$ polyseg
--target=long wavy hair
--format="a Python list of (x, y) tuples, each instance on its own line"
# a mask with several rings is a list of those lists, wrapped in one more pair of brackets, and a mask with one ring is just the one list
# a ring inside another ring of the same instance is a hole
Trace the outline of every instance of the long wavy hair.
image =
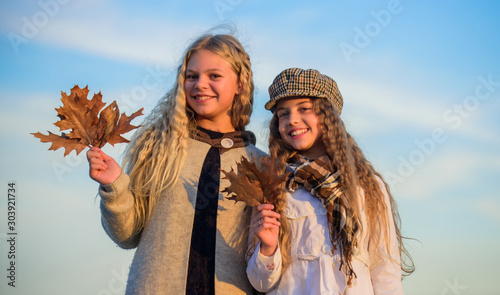
[[(378, 258), (396, 261), (396, 257), (382, 257), (380, 243), (385, 240), (386, 253), (390, 253), (389, 238), (390, 221), (386, 213), (388, 209), (377, 178), (383, 181), (388, 193), (397, 237), (400, 257), (402, 271), (403, 276), (410, 275), (414, 270), (414, 265), (411, 257), (403, 244), (401, 232), (401, 222), (396, 203), (391, 194), (388, 186), (380, 175), (366, 158), (354, 139), (346, 130), (338, 112), (328, 99), (313, 99), (314, 110), (320, 122), (323, 143), (326, 148), (326, 152), (333, 166), (340, 171), (340, 187), (342, 191), (349, 199), (350, 208), (353, 212), (351, 222), (358, 225), (358, 233), (354, 242), (350, 245), (355, 248), (362, 231), (368, 231), (369, 250)], [(275, 107), (270, 124), (269, 153), (277, 158), (283, 172), (287, 163), (297, 152), (284, 141), (279, 132), (279, 121)], [(283, 270), (291, 263), (290, 250), (291, 241), (289, 226), (286, 218), (285, 209), (286, 203), (285, 192), (276, 199), (275, 210), (282, 216), (279, 239), (280, 244), (283, 249)], [(367, 228), (362, 228), (360, 220), (360, 208), (355, 204), (360, 204), (358, 187), (364, 191), (365, 214), (367, 219)], [(346, 261), (345, 271), (350, 283), (355, 276), (350, 261)], [(333, 245), (338, 244), (333, 241), (333, 233), (331, 236)], [(349, 249), (351, 254), (353, 249)]]
[(161, 98), (156, 106), (144, 121), (141, 128), (133, 136), (126, 150), (123, 166), (131, 181), (130, 186), (135, 196), (135, 228), (137, 232), (141, 231), (147, 221), (163, 191), (173, 186), (177, 181), (186, 157), (187, 139), (194, 133), (197, 125), (195, 112), (187, 103), (184, 87), (186, 67), (193, 54), (202, 49), (208, 50), (220, 56), (226, 60), (236, 74), (242, 90), (233, 100), (231, 112), (231, 122), (236, 131), (244, 131), (246, 126), (249, 122), (253, 106), (253, 94), (254, 90), (253, 75), (249, 56), (239, 41), (231, 35), (211, 35), (207, 34), (200, 37), (187, 48), (182, 63), (178, 68), (175, 86)]

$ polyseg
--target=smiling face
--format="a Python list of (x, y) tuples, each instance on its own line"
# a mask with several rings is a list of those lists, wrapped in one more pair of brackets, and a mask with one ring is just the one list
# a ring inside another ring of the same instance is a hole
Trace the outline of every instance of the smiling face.
[(202, 49), (195, 52), (188, 61), (186, 69), (184, 88), (188, 105), (193, 109), (196, 114), (197, 124), (201, 127), (211, 130), (221, 132), (229, 132), (235, 130), (231, 123), (231, 110), (234, 97), (241, 91), (237, 76), (227, 61), (220, 56), (206, 49)]
[(314, 109), (313, 99), (306, 97), (292, 97), (279, 100), (276, 106), (276, 112), (279, 122), (279, 131), (283, 140), (294, 149), (311, 160), (326, 154), (326, 149), (321, 139), (322, 133), (320, 123)]

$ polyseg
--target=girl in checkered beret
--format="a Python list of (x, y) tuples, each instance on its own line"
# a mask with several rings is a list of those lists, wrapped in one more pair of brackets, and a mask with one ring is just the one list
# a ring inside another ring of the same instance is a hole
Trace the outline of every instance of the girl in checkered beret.
[[(251, 232), (255, 238), (255, 244), (250, 245), (247, 272), (250, 282), (258, 291), (276, 294), (402, 294), (401, 273), (409, 274), (414, 270), (413, 263), (403, 244), (400, 229), (400, 220), (395, 202), (384, 179), (373, 167), (346, 129), (340, 117), (343, 100), (334, 80), (316, 71), (291, 68), (280, 73), (269, 88), (270, 100), (265, 107), (274, 113), (270, 124), (269, 150), (271, 155), (277, 158), (282, 171), (290, 171), (282, 193), (273, 204), (259, 204), (251, 222)], [(401, 260), (401, 253), (410, 260)]]

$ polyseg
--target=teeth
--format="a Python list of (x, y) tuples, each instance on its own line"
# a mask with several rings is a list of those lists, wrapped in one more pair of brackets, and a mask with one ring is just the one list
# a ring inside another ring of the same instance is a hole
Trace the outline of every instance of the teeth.
[(291, 137), (292, 136), (296, 136), (307, 132), (307, 129), (300, 129), (302, 130), (297, 130), (290, 132)]
[(207, 100), (212, 98), (212, 96), (197, 96), (196, 99), (200, 101), (202, 101)]

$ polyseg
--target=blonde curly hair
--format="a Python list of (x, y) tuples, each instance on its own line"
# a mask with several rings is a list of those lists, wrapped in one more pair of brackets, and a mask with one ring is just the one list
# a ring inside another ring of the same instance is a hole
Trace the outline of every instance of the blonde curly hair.
[(241, 93), (235, 96), (232, 104), (231, 115), (231, 122), (235, 130), (244, 131), (246, 126), (249, 122), (253, 106), (253, 94), (254, 90), (253, 75), (249, 56), (239, 41), (231, 35), (212, 35), (208, 34), (200, 37), (187, 48), (182, 63), (178, 68), (175, 86), (159, 100), (157, 105), (143, 123), (141, 128), (134, 134), (127, 148), (123, 165), (124, 169), (131, 179), (130, 185), (135, 197), (135, 228), (136, 232), (141, 232), (162, 192), (176, 183), (185, 160), (187, 140), (194, 132), (197, 126), (195, 112), (187, 105), (184, 87), (187, 64), (194, 53), (202, 49), (208, 50), (220, 56), (226, 60), (236, 74), (242, 89)]

